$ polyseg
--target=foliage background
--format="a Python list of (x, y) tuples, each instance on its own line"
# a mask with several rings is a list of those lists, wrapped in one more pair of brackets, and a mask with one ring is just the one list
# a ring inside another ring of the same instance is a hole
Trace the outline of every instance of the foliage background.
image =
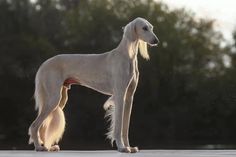
[[(149, 48), (151, 59), (149, 63), (139, 58), (140, 78), (139, 85), (135, 97), (130, 132), (131, 143), (147, 149), (155, 148), (205, 148), (201, 145), (212, 144), (223, 144), (225, 148), (229, 145), (235, 145), (236, 137), (236, 55), (235, 51), (236, 41), (236, 31), (234, 34), (235, 44), (230, 44), (223, 38), (221, 33), (214, 30), (214, 20), (196, 19), (194, 13), (184, 9), (170, 10), (167, 5), (151, 0), (40, 0), (33, 1), (25, 0), (0, 0), (0, 80), (1, 84), (0, 97), (0, 149), (33, 149), (33, 146), (27, 145), (28, 139), (28, 127), (35, 117), (33, 94), (34, 90), (34, 80), (35, 74), (40, 64), (48, 58), (61, 53), (99, 53), (111, 50), (116, 47), (122, 37), (122, 27), (137, 16), (147, 18), (154, 26), (154, 30), (161, 42), (158, 48)], [(102, 106), (108, 97), (86, 88), (79, 86), (73, 86), (69, 93), (69, 100), (65, 109), (65, 113), (67, 121), (66, 130), (63, 138), (60, 142), (62, 149), (111, 149), (108, 139), (104, 141), (107, 124), (104, 120), (104, 112)]]

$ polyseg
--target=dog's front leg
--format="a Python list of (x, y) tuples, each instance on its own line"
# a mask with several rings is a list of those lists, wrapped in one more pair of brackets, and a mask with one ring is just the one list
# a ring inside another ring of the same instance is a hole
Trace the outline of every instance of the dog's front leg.
[(114, 137), (117, 147), (118, 151), (123, 152), (129, 153), (131, 152), (130, 148), (125, 146), (124, 143), (122, 135), (123, 125), (124, 106), (125, 100), (124, 102), (124, 97), (126, 93), (126, 89), (124, 86), (122, 89), (122, 85), (120, 86), (116, 86), (114, 94), (115, 106), (115, 112), (114, 129)]
[(130, 119), (132, 108), (133, 102), (133, 98), (137, 85), (138, 81), (137, 77), (134, 77), (130, 83), (127, 90), (125, 98), (124, 116), (123, 123), (123, 136), (124, 144), (126, 147), (130, 147), (131, 151), (131, 153), (135, 153), (139, 151), (138, 148), (139, 147), (132, 147), (131, 148), (129, 143), (129, 139), (128, 135), (129, 133)]

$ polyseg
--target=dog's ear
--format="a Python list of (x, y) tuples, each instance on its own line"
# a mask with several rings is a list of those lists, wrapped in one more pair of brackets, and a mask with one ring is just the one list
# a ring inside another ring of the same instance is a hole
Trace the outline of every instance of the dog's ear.
[(124, 31), (124, 35), (129, 39), (132, 41), (136, 40), (137, 38), (136, 26), (136, 22), (134, 21), (131, 22), (125, 26)]
[(137, 36), (136, 26), (136, 22), (134, 21), (132, 21), (131, 27), (132, 39), (135, 40), (136, 40)]
[(149, 54), (147, 48), (147, 43), (141, 40), (139, 42), (139, 50), (140, 54), (144, 59), (149, 60), (150, 59)]

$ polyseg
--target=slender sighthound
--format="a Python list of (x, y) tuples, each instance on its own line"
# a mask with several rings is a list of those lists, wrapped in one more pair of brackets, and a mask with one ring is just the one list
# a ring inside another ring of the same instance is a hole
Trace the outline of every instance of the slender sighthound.
[(109, 117), (110, 123), (109, 131), (106, 136), (110, 139), (112, 144), (115, 141), (118, 151), (122, 152), (133, 153), (138, 151), (138, 147), (131, 147), (129, 143), (128, 135), (133, 99), (134, 94), (138, 83), (139, 75), (137, 55), (139, 51), (141, 55), (144, 59), (149, 59), (149, 55), (147, 51), (147, 44), (153, 46), (158, 44), (159, 40), (153, 32), (153, 26), (146, 20), (142, 18), (136, 18), (125, 26), (123, 37), (118, 47), (108, 52), (100, 54), (63, 54), (52, 57), (43, 63), (40, 67), (36, 75), (35, 82), (35, 106), (38, 111), (38, 115), (29, 128), (29, 134), (30, 136), (29, 143), (34, 143), (35, 149), (38, 151), (57, 151), (60, 149), (58, 143), (62, 137), (65, 127), (65, 119), (63, 110), (68, 98), (67, 92), (72, 84), (76, 84), (88, 87), (102, 93), (110, 96), (103, 106), (106, 111), (106, 116)]

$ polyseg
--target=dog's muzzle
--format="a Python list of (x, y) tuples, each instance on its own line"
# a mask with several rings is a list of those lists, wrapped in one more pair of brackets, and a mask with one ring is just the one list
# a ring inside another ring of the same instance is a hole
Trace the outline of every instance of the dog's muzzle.
[(153, 46), (157, 46), (159, 42), (159, 40), (156, 36), (151, 42), (150, 45)]

